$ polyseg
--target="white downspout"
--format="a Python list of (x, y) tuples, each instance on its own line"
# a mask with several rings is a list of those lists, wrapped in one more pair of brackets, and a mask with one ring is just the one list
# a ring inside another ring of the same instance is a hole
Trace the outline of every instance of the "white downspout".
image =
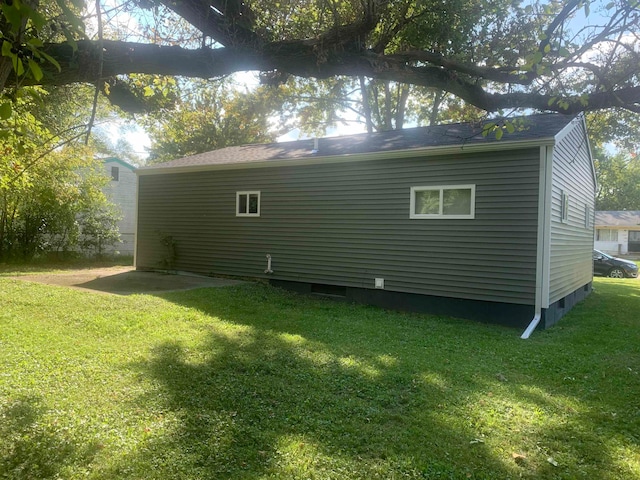
[(550, 214), (552, 171), (552, 165), (553, 147), (541, 146), (540, 151), (540, 173), (539, 177), (538, 222), (536, 281), (534, 307), (534, 317), (521, 335), (520, 339), (528, 339), (536, 328), (540, 322), (542, 314), (542, 299), (543, 295), (548, 295), (548, 287), (546, 277), (548, 268), (547, 264), (549, 256)]
[(541, 312), (537, 310), (531, 322), (527, 327), (523, 333), (520, 338), (523, 339), (528, 339), (539, 323), (541, 318)]

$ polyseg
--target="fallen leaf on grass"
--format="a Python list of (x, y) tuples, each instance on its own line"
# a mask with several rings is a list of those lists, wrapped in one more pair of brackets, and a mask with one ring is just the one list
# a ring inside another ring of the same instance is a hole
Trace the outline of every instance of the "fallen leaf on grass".
[(547, 462), (556, 467), (558, 466), (558, 462), (552, 457), (548, 457), (547, 460)]

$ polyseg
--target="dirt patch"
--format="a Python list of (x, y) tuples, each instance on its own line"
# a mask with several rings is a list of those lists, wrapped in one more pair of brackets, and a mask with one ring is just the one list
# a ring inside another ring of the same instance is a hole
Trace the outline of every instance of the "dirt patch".
[(22, 276), (9, 277), (16, 280), (35, 282), (44, 284), (69, 287), (105, 293), (124, 295), (148, 293), (158, 293), (208, 287), (218, 287), (235, 285), (243, 282), (234, 280), (182, 274), (170, 274), (155, 272), (136, 271), (133, 267), (109, 267), (109, 268), (75, 270), (69, 272), (50, 274), (30, 274)]

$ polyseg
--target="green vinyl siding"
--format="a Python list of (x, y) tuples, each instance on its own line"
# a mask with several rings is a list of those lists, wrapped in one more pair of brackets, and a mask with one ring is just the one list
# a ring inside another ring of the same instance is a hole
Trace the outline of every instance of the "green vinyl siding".
[[(549, 305), (592, 281), (593, 221), (585, 227), (585, 207), (588, 206), (593, 215), (595, 199), (595, 183), (586, 133), (582, 121), (575, 121), (566, 127), (569, 131), (558, 141), (553, 150), (553, 163), (550, 230), (550, 262)], [(562, 199), (563, 191), (569, 197), (566, 223), (562, 221)]]
[[(137, 266), (141, 268), (159, 268), (167, 254), (160, 237), (171, 235), (176, 245), (175, 269), (206, 274), (219, 274), (373, 288), (375, 277), (385, 278), (385, 290), (532, 305), (535, 293), (539, 148), (503, 152), (427, 157), (240, 169), (215, 169), (190, 173), (141, 174), (139, 180), (139, 212)], [(409, 219), (410, 187), (416, 186), (466, 185), (476, 185), (475, 219)], [(260, 217), (249, 218), (235, 217), (237, 191), (261, 191)], [(273, 275), (265, 275), (267, 253), (271, 255)]]

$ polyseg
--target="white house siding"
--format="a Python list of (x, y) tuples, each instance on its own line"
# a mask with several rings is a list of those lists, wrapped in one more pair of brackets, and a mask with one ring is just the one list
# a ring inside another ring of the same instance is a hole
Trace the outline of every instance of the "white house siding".
[[(617, 241), (597, 241), (597, 229), (594, 235), (594, 248), (598, 250), (602, 251), (611, 255), (624, 255), (628, 253), (628, 243), (629, 231), (626, 229), (615, 229), (618, 233), (618, 237)], [(612, 229), (611, 227), (605, 227), (601, 229), (607, 230)]]
[[(595, 201), (595, 180), (589, 146), (584, 124), (581, 119), (576, 119), (557, 135), (557, 142), (553, 150), (552, 196), (550, 226), (551, 235), (550, 248), (549, 304), (556, 302), (592, 281), (592, 254), (594, 233), (593, 220)], [(563, 192), (569, 196), (567, 220), (562, 222), (562, 198)], [(585, 224), (585, 216), (587, 211), (591, 218)]]
[[(624, 210), (620, 211), (596, 211), (596, 230), (594, 240), (596, 249), (600, 250), (613, 255), (623, 255), (636, 253), (640, 252), (640, 211), (634, 210)], [(607, 231), (616, 232), (616, 235), (609, 235)], [(598, 235), (601, 231), (604, 235)]]
[(120, 209), (122, 217), (118, 224), (121, 238), (121, 243), (115, 245), (113, 249), (123, 255), (133, 255), (135, 244), (136, 212), (136, 201), (137, 179), (135, 171), (135, 167), (117, 159), (106, 159), (103, 165), (108, 176), (111, 177), (112, 167), (118, 167), (119, 176), (118, 180), (112, 180), (104, 188), (105, 195)]

